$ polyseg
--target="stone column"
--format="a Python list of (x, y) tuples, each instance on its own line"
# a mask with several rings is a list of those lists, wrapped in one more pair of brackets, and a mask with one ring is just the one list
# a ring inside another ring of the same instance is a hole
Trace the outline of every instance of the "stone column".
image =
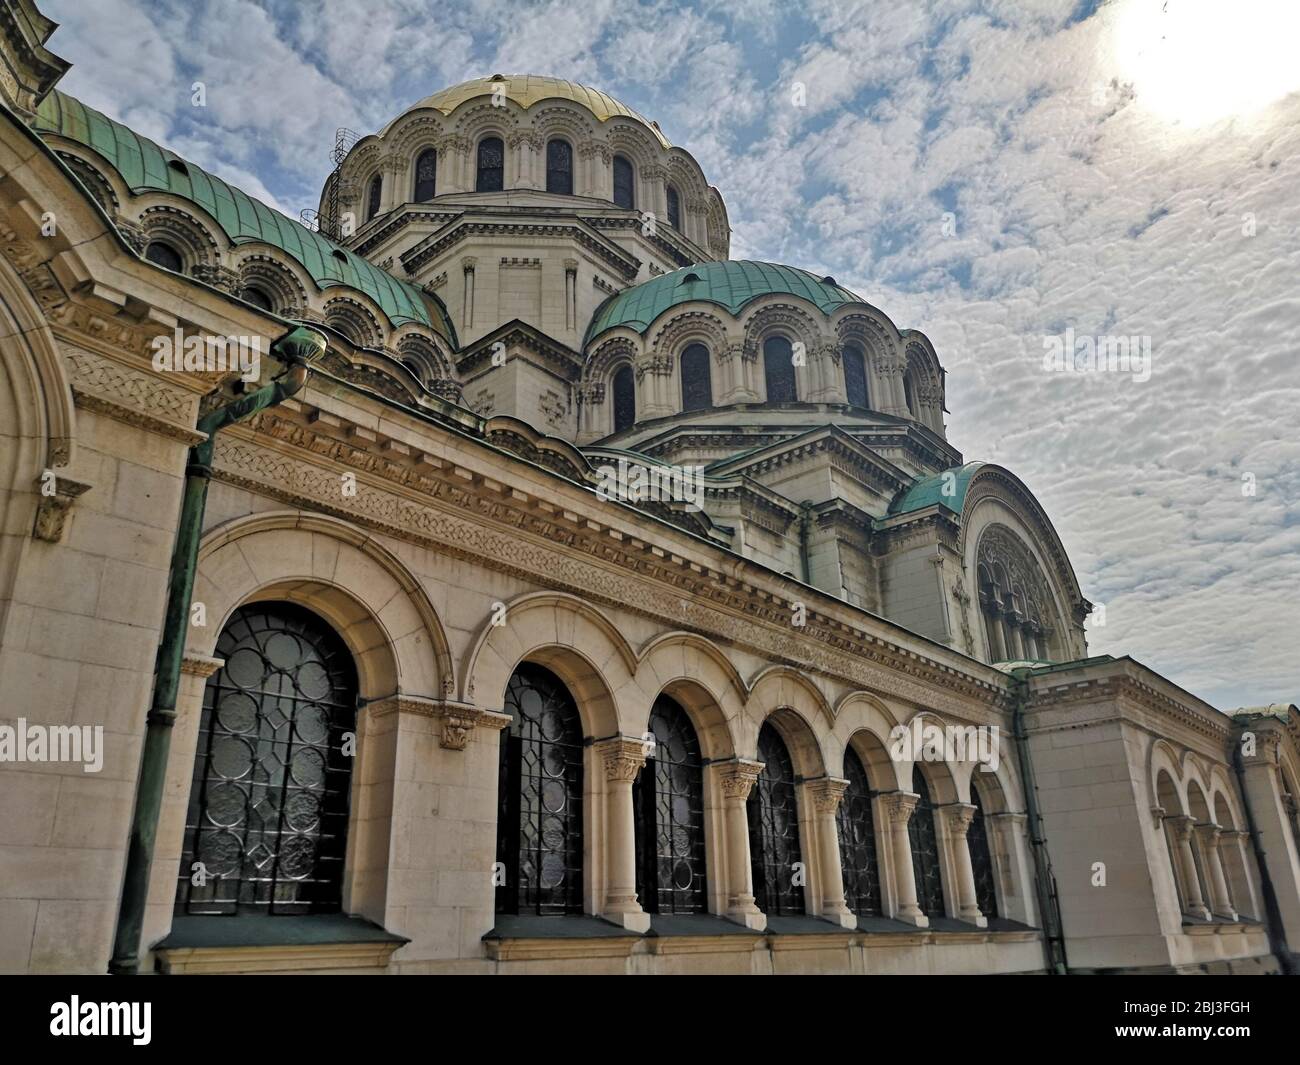
[(639, 904), (636, 890), (635, 831), (632, 785), (646, 761), (645, 740), (617, 736), (595, 745), (594, 752), (603, 762), (606, 782), (606, 890), (602, 916), (632, 931), (643, 933), (650, 929), (650, 917)]
[(1208, 920), (1210, 915), (1201, 894), (1199, 878), (1191, 846), (1191, 836), (1195, 821), (1189, 815), (1169, 816), (1165, 820), (1171, 831), (1174, 841), (1174, 852), (1184, 885), (1186, 900), (1186, 910), (1190, 915)]
[(1242, 745), (1244, 772), (1244, 791), (1253, 813), (1254, 823), (1267, 869), (1260, 869), (1261, 877), (1267, 875), (1273, 884), (1286, 938), (1294, 951), (1300, 942), (1300, 841), (1291, 829), (1292, 814), (1282, 787), (1279, 764), (1279, 747), (1283, 743), (1286, 726), (1276, 718), (1256, 717), (1242, 721), (1243, 730), (1235, 740)]
[(822, 898), (820, 916), (845, 928), (856, 928), (858, 916), (847, 907), (844, 890), (842, 859), (838, 838), (837, 811), (848, 786), (848, 780), (826, 777), (806, 784), (812, 800), (816, 816)]
[(719, 765), (720, 782), (724, 798), (724, 812), (727, 846), (729, 883), (727, 891), (728, 903), (726, 917), (749, 928), (761, 931), (766, 928), (766, 916), (757, 908), (753, 892), (746, 803), (753, 785), (764, 767), (764, 763), (740, 759)]
[(881, 796), (880, 800), (887, 814), (896, 896), (897, 919), (910, 923), (922, 928), (928, 927), (928, 917), (920, 910), (917, 899), (908, 823), (919, 799), (919, 794), (907, 792), (893, 792)]
[(1250, 832), (1240, 829), (1224, 829), (1221, 838), (1221, 847), (1233, 848), (1230, 852), (1234, 857), (1229, 875), (1230, 891), (1238, 916), (1247, 915), (1255, 918), (1261, 913), (1253, 870), (1256, 868), (1250, 842)]
[(956, 882), (957, 918), (982, 927), (987, 927), (987, 918), (980, 912), (976, 896), (973, 868), (970, 855), (968, 834), (976, 809), (972, 804), (953, 803), (941, 808), (944, 825), (950, 841)]
[(1222, 827), (1213, 823), (1203, 823), (1195, 825), (1194, 832), (1201, 854), (1209, 895), (1209, 908), (1213, 914), (1236, 920), (1238, 915), (1233, 906), (1222, 863), (1220, 849), (1220, 841), (1223, 831)]

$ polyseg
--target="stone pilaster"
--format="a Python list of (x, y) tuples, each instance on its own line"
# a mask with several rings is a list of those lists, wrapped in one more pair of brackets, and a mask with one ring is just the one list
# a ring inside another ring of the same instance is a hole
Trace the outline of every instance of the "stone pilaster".
[(920, 909), (917, 898), (908, 823), (919, 800), (919, 794), (907, 792), (893, 792), (880, 796), (880, 803), (886, 813), (896, 892), (896, 918), (923, 928), (928, 927), (928, 918)]
[(828, 777), (806, 783), (806, 787), (811, 798), (816, 817), (821, 887), (821, 901), (820, 916), (845, 928), (856, 928), (857, 916), (847, 907), (843, 881), (842, 859), (838, 837), (837, 811), (848, 786), (848, 780)]
[(754, 783), (764, 768), (764, 763), (739, 758), (716, 767), (723, 797), (728, 860), (727, 917), (749, 928), (761, 931), (766, 928), (766, 916), (758, 909), (753, 892), (746, 803)]
[(982, 927), (987, 927), (987, 919), (979, 910), (971, 861), (968, 835), (976, 810), (972, 804), (954, 803), (941, 808), (941, 816), (950, 843), (956, 884), (957, 918)]
[(605, 819), (607, 884), (602, 914), (606, 919), (642, 934), (650, 929), (650, 918), (639, 903), (636, 890), (635, 846), (635, 825), (632, 792), (632, 784), (645, 764), (647, 754), (645, 740), (617, 736), (594, 745), (594, 753), (604, 767), (606, 815)]

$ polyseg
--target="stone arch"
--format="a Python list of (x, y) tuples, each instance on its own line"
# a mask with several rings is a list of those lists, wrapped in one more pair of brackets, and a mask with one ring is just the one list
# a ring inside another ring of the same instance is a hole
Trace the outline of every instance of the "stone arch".
[(56, 153), (109, 216), (116, 215), (120, 210), (123, 200), (111, 179), (100, 165), (74, 152), (61, 149)]
[[(639, 123), (629, 120), (611, 119), (607, 128), (606, 139), (612, 158), (614, 154), (625, 155), (633, 164), (638, 193), (643, 192), (649, 171), (658, 166), (661, 150), (649, 132)], [(636, 206), (638, 210), (645, 210), (646, 206), (641, 203), (642, 196), (638, 194)]]
[(494, 624), (495, 610), (485, 619), (466, 653), (462, 674), (462, 699), (497, 711), (510, 678), (520, 662), (529, 661), (548, 668), (563, 680), (577, 701), (587, 737), (603, 738), (622, 733), (631, 735), (641, 708), (631, 709), (638, 696), (635, 676), (638, 660), (623, 635), (605, 615), (585, 601), (567, 593), (545, 591), (523, 594), (505, 604), (504, 624)]
[(8, 261), (0, 257), (0, 635), (3, 631), (20, 561), (32, 530), (40, 503), (39, 488), (43, 472), (66, 466), (72, 461), (75, 436), (75, 410), (66, 372), (55, 340), (36, 300)]
[(168, 204), (156, 204), (144, 209), (137, 220), (143, 233), (145, 245), (155, 241), (163, 242), (174, 248), (181, 256), (186, 273), (192, 273), (196, 267), (220, 263), (220, 246), (212, 228), (200, 221), (195, 215)]
[(238, 290), (253, 286), (263, 291), (271, 300), (273, 312), (288, 316), (307, 307), (309, 301), (307, 285), (294, 268), (280, 256), (261, 251), (250, 251), (243, 254), (233, 266), (239, 277)]
[(844, 761), (846, 750), (851, 746), (862, 762), (873, 790), (879, 792), (907, 790), (898, 775), (898, 763), (889, 756), (892, 730), (897, 726), (897, 718), (885, 703), (866, 692), (856, 691), (843, 696), (835, 707), (834, 716), (835, 725), (826, 742), (828, 771), (835, 776), (844, 777)]
[[(919, 769), (927, 784), (933, 805), (937, 807), (963, 801), (959, 795), (956, 770), (945, 760), (937, 761), (915, 756), (924, 752), (912, 750), (913, 759), (899, 763), (899, 777), (906, 782), (906, 790), (910, 790), (913, 767)], [(928, 710), (920, 710), (902, 726), (913, 736), (919, 736), (924, 740), (926, 726), (934, 726), (941, 730), (945, 729), (947, 722), (937, 714)]]
[(206, 606), (208, 625), (191, 628), (190, 651), (210, 656), (220, 631), (235, 608), (250, 602), (283, 599), (308, 606), (334, 625), (354, 653), (364, 700), (375, 701), (398, 693), (432, 699), (449, 698), (455, 690), (455, 671), (444, 629), (420, 583), (391, 552), (365, 532), (337, 518), (294, 511), (275, 511), (234, 519), (207, 532), (200, 548), (193, 601)]
[(412, 330), (405, 333), (396, 339), (395, 344), (399, 357), (403, 362), (412, 361), (423, 371), (418, 376), (422, 384), (427, 386), (433, 381), (453, 377), (450, 362), (437, 344), (421, 331)]
[[(1161, 739), (1153, 743), (1148, 755), (1148, 777), (1151, 790), (1150, 796), (1152, 806), (1163, 808), (1166, 816), (1174, 816), (1186, 813), (1187, 807), (1181, 784), (1182, 774), (1181, 761), (1175, 748), (1168, 741)], [(1169, 808), (1164, 802), (1172, 797), (1176, 800), (1176, 808)], [(1162, 784), (1161, 776), (1163, 772), (1165, 780)]]
[(349, 296), (337, 296), (324, 303), (324, 324), (335, 330), (357, 347), (381, 347), (384, 332), (377, 314), (360, 301)]
[(737, 744), (731, 725), (743, 712), (748, 691), (738, 671), (721, 650), (704, 637), (689, 632), (668, 632), (655, 637), (641, 649), (636, 677), (644, 696), (644, 716), (647, 720), (654, 699), (661, 691), (675, 698), (687, 712), (695, 726), (705, 758), (715, 761), (736, 757)]
[(764, 669), (752, 679), (742, 728), (737, 728), (737, 738), (742, 757), (753, 758), (762, 724), (770, 719), (786, 742), (798, 774), (806, 778), (814, 778), (825, 774), (828, 762), (821, 741), (834, 727), (833, 716), (825, 695), (810, 678), (790, 666), (774, 665)]

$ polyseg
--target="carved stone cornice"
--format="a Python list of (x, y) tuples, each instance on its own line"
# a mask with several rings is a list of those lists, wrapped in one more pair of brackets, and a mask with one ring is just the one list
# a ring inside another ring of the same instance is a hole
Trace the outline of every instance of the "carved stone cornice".
[(462, 217), (401, 254), (400, 258), (407, 272), (414, 276), (427, 264), (447, 253), (450, 249), (472, 238), (546, 239), (570, 241), (582, 247), (601, 260), (628, 281), (634, 280), (641, 266), (639, 259), (615, 245), (599, 238), (584, 227), (574, 223), (475, 221)]
[[(1009, 689), (875, 636), (845, 621), (810, 609), (806, 625), (796, 632), (789, 625), (791, 598), (775, 591), (782, 580), (755, 568), (753, 583), (662, 550), (603, 523), (591, 523), (533, 495), (447, 464), (413, 448), (410, 455), (389, 454), (340, 440), (308, 424), (306, 416), (282, 407), (230, 428), (218, 437), (215, 460), (216, 478), (290, 503), (318, 511), (506, 573), (680, 627), (695, 629), (811, 672), (840, 677), (864, 689), (890, 695), (980, 724), (998, 723)], [(338, 490), (338, 467), (358, 471), (357, 495), (342, 500)]]
[(160, 374), (145, 372), (85, 350), (65, 348), (65, 359), (75, 403), (79, 406), (193, 446), (206, 438), (194, 428), (198, 414), (199, 395), (179, 384), (168, 384)]

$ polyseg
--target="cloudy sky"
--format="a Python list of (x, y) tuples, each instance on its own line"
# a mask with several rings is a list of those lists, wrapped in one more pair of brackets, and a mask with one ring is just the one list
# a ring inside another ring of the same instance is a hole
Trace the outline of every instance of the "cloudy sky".
[[(1296, 0), (1010, 0), (739, 2), (428, 0), (41, 0), (42, 10), (64, 24), (50, 44), (75, 65), (61, 87), (293, 215), (316, 202), (336, 126), (372, 133), (405, 107), (440, 87), (497, 72), (550, 74), (595, 85), (657, 120), (671, 140), (691, 150), (729, 203), (735, 257), (783, 261), (833, 275), (906, 326), (928, 332), (948, 370), (949, 437), (967, 457), (997, 461), (1018, 473), (1046, 506), (1073, 559), (1086, 595), (1106, 608), (1089, 641), (1094, 652), (1128, 653), (1220, 707), (1300, 698), (1300, 66), (1290, 51), (1300, 34)], [(1045, 339), (1072, 329), (1076, 337), (1149, 337), (1151, 373), (1058, 373), (1044, 370)], [(193, 82), (205, 82), (208, 107), (190, 106)]]

